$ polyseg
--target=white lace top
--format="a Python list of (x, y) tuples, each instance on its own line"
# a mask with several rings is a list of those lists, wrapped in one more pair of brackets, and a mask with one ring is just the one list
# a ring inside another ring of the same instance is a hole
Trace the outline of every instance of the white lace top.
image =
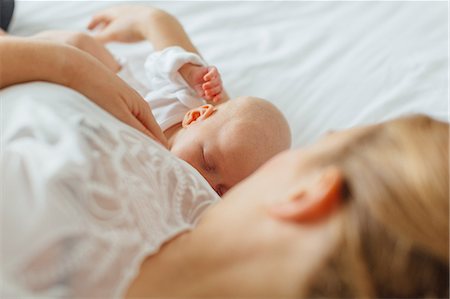
[(204, 179), (193, 168), (147, 137), (117, 120), (77, 93), (63, 87), (46, 83), (31, 83), (0, 91), (2, 131), (0, 164), (1, 172), (1, 258), (0, 297), (29, 297), (114, 298), (122, 296), (137, 273), (144, 258), (156, 252), (163, 243), (181, 232), (192, 228), (205, 208), (219, 199)]

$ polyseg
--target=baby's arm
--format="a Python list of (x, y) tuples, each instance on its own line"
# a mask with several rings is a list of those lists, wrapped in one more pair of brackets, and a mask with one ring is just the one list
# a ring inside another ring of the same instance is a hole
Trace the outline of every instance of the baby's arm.
[[(159, 51), (172, 46), (178, 46), (189, 52), (192, 52), (200, 55), (181, 25), (176, 18), (165, 12), (154, 8), (137, 6), (120, 6), (107, 9), (94, 16), (89, 26), (90, 30), (103, 25), (103, 29), (96, 35), (97, 39), (103, 42), (117, 41), (126, 42), (134, 42), (146, 39), (152, 43), (155, 50)], [(200, 66), (192, 64), (187, 64), (180, 68), (180, 73), (190, 86), (196, 90), (199, 95), (216, 104), (215, 100), (221, 102), (228, 100), (228, 96), (222, 86), (220, 75), (216, 68)]]
[(113, 56), (103, 44), (95, 39), (91, 36), (85, 33), (79, 32), (63, 31), (59, 31), (53, 30), (51, 31), (45, 31), (32, 36), (32, 38), (52, 41), (61, 43), (73, 46), (93, 56), (98, 60), (104, 64), (108, 69), (114, 72), (118, 72), (120, 69), (120, 65)]

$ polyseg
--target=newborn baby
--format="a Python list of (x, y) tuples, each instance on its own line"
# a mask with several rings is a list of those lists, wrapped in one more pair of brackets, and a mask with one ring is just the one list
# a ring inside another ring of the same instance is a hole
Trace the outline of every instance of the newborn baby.
[(216, 106), (204, 105), (189, 111), (184, 118), (182, 124), (173, 127), (165, 132), (168, 138), (170, 150), (176, 155), (196, 168), (207, 180), (217, 193), (221, 196), (230, 188), (245, 178), (271, 157), (280, 152), (290, 147), (290, 136), (287, 124), (281, 113), (271, 104), (264, 100), (252, 97), (241, 97)]
[(149, 55), (141, 69), (145, 69), (145, 76), (140, 75), (135, 66), (122, 59), (117, 59), (100, 43), (89, 35), (80, 33), (46, 32), (34, 37), (66, 42), (93, 55), (123, 79), (143, 96), (149, 104), (156, 119), (168, 141), (170, 151), (187, 162), (202, 174), (215, 191), (221, 196), (236, 184), (248, 176), (267, 160), (278, 153), (289, 148), (291, 141), (290, 131), (287, 122), (280, 111), (268, 101), (253, 97), (241, 97), (227, 101), (219, 73), (215, 67), (208, 66), (198, 54), (185, 51), (181, 47), (173, 46)]
[[(199, 55), (185, 51), (179, 47), (171, 47), (149, 56), (145, 64), (150, 91), (145, 96), (151, 107), (157, 121), (168, 139), (169, 148), (175, 155), (189, 163), (200, 172), (219, 195), (223, 195), (226, 191), (249, 175), (272, 156), (290, 147), (290, 132), (287, 122), (280, 111), (268, 101), (253, 97), (240, 97), (217, 105), (205, 104), (201, 98), (219, 101), (222, 90), (220, 75), (214, 67), (208, 67)], [(124, 63), (119, 75), (132, 73)], [(136, 82), (138, 78), (123, 78), (129, 82)], [(189, 72), (185, 72), (185, 67), (189, 67)]]

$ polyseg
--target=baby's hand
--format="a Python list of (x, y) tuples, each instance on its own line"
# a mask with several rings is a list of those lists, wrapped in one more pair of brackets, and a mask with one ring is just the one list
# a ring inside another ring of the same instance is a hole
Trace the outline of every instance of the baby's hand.
[(216, 67), (212, 66), (205, 67), (188, 63), (182, 66), (179, 71), (182, 76), (189, 85), (190, 87), (194, 89), (199, 96), (210, 102), (217, 103), (222, 100), (222, 95), (223, 89), (221, 77)]
[(216, 67), (212, 66), (214, 67), (208, 67), (208, 71), (203, 77), (203, 79), (205, 83), (202, 84), (202, 89), (204, 96), (205, 100), (211, 101), (216, 103), (222, 100), (222, 93), (223, 89), (221, 77)]

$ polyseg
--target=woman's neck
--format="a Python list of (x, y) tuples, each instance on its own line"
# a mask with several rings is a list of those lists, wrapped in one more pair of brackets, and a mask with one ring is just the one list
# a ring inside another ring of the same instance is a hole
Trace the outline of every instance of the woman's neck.
[(214, 273), (212, 268), (208, 267), (208, 264), (204, 263), (198, 253), (199, 250), (195, 250), (190, 236), (191, 232), (185, 232), (163, 245), (159, 252), (147, 258), (142, 264), (139, 274), (129, 287), (126, 298), (148, 297), (149, 298), (163, 298), (167, 297), (174, 298), (194, 298), (197, 294), (198, 288), (203, 288), (200, 284), (203, 278), (207, 277), (208, 273)]
[[(298, 252), (289, 246), (280, 246), (272, 247), (273, 243), (257, 243), (239, 246), (235, 244), (231, 247), (212, 240), (204, 235), (198, 235), (194, 228), (194, 231), (186, 232), (171, 240), (162, 247), (158, 253), (149, 257), (143, 262), (139, 275), (129, 287), (126, 297), (131, 298), (141, 297), (156, 298), (213, 298), (219, 296), (225, 298), (247, 297), (251, 298), (274, 297), (293, 298), (298, 295), (299, 287), (304, 282), (299, 275), (304, 261), (297, 261), (293, 263), (292, 256), (298, 256)], [(277, 253), (267, 259), (266, 253)], [(248, 250), (241, 251), (241, 247)], [(211, 245), (206, 240), (210, 239)]]

